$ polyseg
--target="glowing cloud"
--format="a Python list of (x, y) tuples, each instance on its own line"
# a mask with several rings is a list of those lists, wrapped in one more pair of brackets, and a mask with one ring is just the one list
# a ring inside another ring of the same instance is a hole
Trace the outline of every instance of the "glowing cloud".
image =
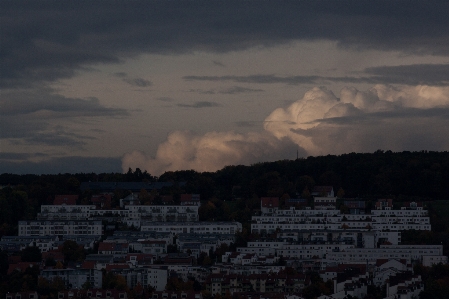
[[(148, 157), (145, 153), (138, 151), (134, 151), (131, 153), (125, 154), (122, 160), (122, 168), (125, 169), (138, 167), (157, 175), (169, 170), (192, 169), (199, 171), (214, 171), (227, 165), (240, 164), (249, 164), (265, 160), (272, 160), (287, 156), (292, 158), (296, 155), (297, 146), (287, 139), (280, 140), (268, 134), (251, 133), (247, 134), (240, 134), (232, 132), (209, 132), (202, 136), (195, 135), (191, 132), (181, 131), (177, 131), (170, 134), (165, 142), (159, 145), (155, 158)], [(301, 150), (301, 154), (306, 153)]]
[(377, 85), (367, 91), (361, 91), (348, 87), (341, 89), (340, 97), (323, 87), (316, 87), (306, 93), (303, 98), (295, 102), (288, 107), (275, 109), (264, 121), (264, 132), (243, 134), (232, 132), (209, 132), (202, 136), (180, 131), (171, 133), (166, 141), (159, 145), (155, 158), (149, 157), (144, 153), (137, 151), (123, 155), (122, 163), (123, 170), (139, 167), (157, 175), (169, 170), (192, 169), (199, 171), (214, 171), (230, 164), (249, 164), (261, 161), (277, 160), (294, 157), (298, 148), (302, 156), (309, 155), (338, 154), (349, 152), (367, 152), (379, 149), (404, 150), (448, 150), (449, 143), (449, 88), (422, 86), (400, 88), (383, 85)]

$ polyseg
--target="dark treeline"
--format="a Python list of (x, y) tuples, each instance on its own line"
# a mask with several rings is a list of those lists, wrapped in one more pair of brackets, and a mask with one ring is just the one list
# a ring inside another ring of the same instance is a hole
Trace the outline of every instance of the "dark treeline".
[[(281, 196), (286, 193), (294, 196), (301, 193), (306, 184), (327, 185), (332, 185), (336, 192), (342, 187), (345, 192), (345, 197), (352, 198), (357, 197), (412, 196), (421, 198), (436, 199), (444, 198), (449, 192), (449, 152), (433, 152), (429, 151), (413, 152), (395, 152), (378, 150), (374, 153), (351, 153), (337, 156), (333, 155), (260, 163), (249, 166), (228, 166), (215, 172), (205, 172), (201, 173), (191, 170), (183, 171), (167, 172), (159, 177), (153, 176), (145, 171), (129, 169), (128, 173), (88, 173), (45, 175), (30, 175), (0, 174), (0, 185), (21, 185), (44, 189), (51, 193), (75, 193), (79, 191), (77, 184), (84, 181), (112, 182), (119, 181), (187, 181), (187, 192), (201, 193), (203, 200), (213, 196), (223, 199), (230, 199), (237, 194), (248, 198), (254, 195), (261, 196)], [(300, 178), (304, 176), (309, 178)]]
[[(333, 155), (260, 163), (249, 166), (228, 166), (215, 172), (198, 172), (190, 170), (167, 172), (159, 177), (153, 176), (145, 171), (129, 169), (128, 173), (88, 173), (44, 175), (28, 175), (0, 174), (0, 183), (3, 187), (0, 194), (0, 234), (11, 233), (18, 220), (25, 219), (32, 219), (40, 209), (40, 204), (52, 204), (55, 194), (79, 194), (81, 204), (88, 204), (90, 192), (80, 193), (80, 182), (157, 181), (187, 182), (182, 189), (178, 187), (159, 191), (160, 195), (171, 194), (176, 196), (180, 193), (199, 193), (205, 206), (200, 210), (200, 220), (210, 220), (220, 218), (224, 220), (231, 219), (245, 221), (254, 209), (258, 208), (258, 198), (265, 196), (273, 196), (283, 198), (307, 197), (314, 185), (330, 185), (334, 187), (335, 193), (344, 198), (359, 198), (372, 202), (379, 198), (393, 198), (395, 202), (416, 200), (427, 201), (446, 199), (449, 192), (449, 152), (395, 152), (379, 150), (373, 153), (352, 153), (337, 156)], [(115, 201), (128, 194), (127, 190), (115, 190)]]

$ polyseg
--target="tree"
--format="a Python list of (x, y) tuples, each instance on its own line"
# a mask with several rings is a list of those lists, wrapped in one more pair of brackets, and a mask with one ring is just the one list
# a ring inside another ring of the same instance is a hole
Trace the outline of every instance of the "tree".
[(315, 185), (315, 181), (314, 180), (311, 176), (307, 175), (303, 175), (298, 178), (296, 184), (296, 188), (297, 192), (303, 192), (307, 187), (307, 190), (312, 190)]
[(341, 205), (340, 208), (340, 212), (343, 214), (348, 214), (350, 213), (349, 208), (349, 207), (345, 205)]
[(116, 274), (112, 272), (108, 272), (105, 274), (103, 274), (102, 288), (105, 289), (113, 289), (115, 288), (119, 290), (128, 290), (126, 280), (123, 276)]
[(213, 202), (211, 201), (209, 201), (205, 204), (201, 205), (201, 206), (198, 211), (200, 221), (211, 221), (217, 218), (217, 209)]
[(286, 265), (286, 261), (282, 255), (279, 257), (278, 263), (277, 261), (277, 265), (281, 266), (285, 266)]
[(219, 247), (217, 247), (213, 255), (214, 255), (214, 258), (218, 258), (220, 261), (222, 257), (226, 252), (230, 251), (229, 248), (229, 247), (226, 243), (222, 243)]
[(57, 269), (63, 269), (64, 268), (62, 263), (59, 261), (55, 264), (54, 268)]
[(212, 265), (213, 262), (212, 261), (210, 257), (206, 255), (203, 260), (202, 263), (203, 266), (208, 266)]
[(309, 199), (311, 198), (311, 194), (308, 188), (309, 187), (305, 187), (302, 192), (301, 195), (302, 198)]
[(63, 243), (62, 250), (61, 250), (64, 255), (65, 259), (65, 261), (80, 261), (84, 259), (84, 249), (74, 241), (70, 240), (68, 240)]
[(144, 289), (140, 282), (136, 282), (138, 283), (134, 286), (133, 291), (135, 295), (140, 296), (141, 296), (144, 290)]
[(49, 257), (45, 260), (45, 266), (48, 267), (54, 267), (56, 265), (56, 261), (53, 259), (55, 258)]
[(93, 287), (91, 283), (87, 280), (86, 281), (82, 286), (82, 289), (87, 290)]
[(138, 195), (139, 201), (140, 199), (141, 204), (146, 205), (150, 204), (151, 202), (151, 197), (147, 190), (145, 189), (141, 189), (139, 194)]
[(178, 249), (177, 245), (168, 245), (167, 248), (167, 253), (175, 253), (179, 252)]
[(343, 198), (345, 194), (345, 190), (344, 192), (343, 188), (340, 188), (337, 192), (337, 197), (339, 198)]
[(8, 256), (6, 252), (0, 249), (0, 277), (3, 277), (1, 276), (6, 275), (9, 265), (8, 262)]
[(189, 291), (194, 290), (194, 281), (190, 280), (189, 280), (186, 282), (185, 282), (181, 279), (177, 277), (170, 277), (167, 282), (165, 289), (169, 291)]
[(22, 250), (21, 255), (21, 257), (22, 261), (29, 262), (41, 262), (42, 260), (41, 250), (38, 247), (34, 246), (27, 246), (26, 248)]

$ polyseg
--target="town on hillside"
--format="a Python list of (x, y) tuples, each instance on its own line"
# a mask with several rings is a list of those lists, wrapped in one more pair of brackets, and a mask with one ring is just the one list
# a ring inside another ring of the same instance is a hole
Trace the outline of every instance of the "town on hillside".
[[(213, 203), (202, 201), (199, 194), (181, 194), (176, 204), (172, 196), (158, 196), (157, 190), (172, 183), (97, 183), (84, 182), (79, 187), (92, 193), (88, 202), (80, 203), (78, 195), (55, 195), (52, 204), (41, 205), (35, 220), (18, 220), (16, 236), (1, 236), (1, 258), (7, 262), (2, 276), (8, 283), (2, 297), (6, 299), (71, 298), (156, 298), (177, 299), (235, 298), (332, 299), (369, 298), (403, 299), (426, 298), (426, 277), (434, 271), (449, 273), (448, 256), (444, 255), (443, 244), (403, 244), (404, 233), (431, 232), (432, 226), (426, 205), (418, 201), (401, 202), (399, 206), (388, 198), (379, 198), (369, 210), (364, 200), (338, 198), (332, 186), (314, 186), (308, 197), (289, 198), (271, 197), (258, 197), (258, 209), (254, 209), (250, 223), (243, 225), (234, 219), (206, 221), (200, 221), (199, 211)], [(120, 188), (132, 191), (113, 205), (113, 189)], [(150, 191), (145, 198), (141, 196), (144, 189)]]

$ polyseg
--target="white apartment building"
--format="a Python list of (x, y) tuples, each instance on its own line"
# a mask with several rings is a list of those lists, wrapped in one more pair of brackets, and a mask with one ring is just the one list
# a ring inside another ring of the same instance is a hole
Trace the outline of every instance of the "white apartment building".
[[(359, 247), (372, 248), (376, 247), (379, 240), (383, 242), (389, 240), (393, 244), (398, 244), (398, 235), (400, 238), (400, 232), (381, 232), (371, 231), (366, 229), (362, 230), (341, 229), (333, 230), (325, 229), (327, 230), (286, 230), (277, 232), (277, 238), (289, 243), (316, 244), (340, 244), (353, 245)], [(379, 239), (380, 236), (384, 239)]]
[(265, 247), (277, 249), (281, 248), (285, 245), (289, 244), (289, 242), (283, 241), (268, 241), (261, 240), (257, 241), (248, 241), (247, 243), (247, 247), (250, 248), (263, 248)]
[(144, 288), (150, 285), (156, 289), (156, 291), (163, 291), (167, 283), (168, 275), (168, 271), (166, 266), (152, 266), (148, 268), (142, 268), (113, 270), (113, 272), (122, 276), (126, 279), (128, 287), (134, 288), (139, 282)]
[(91, 210), (95, 209), (95, 205), (68, 205), (62, 204), (64, 205), (41, 205), (41, 213), (86, 213), (87, 216), (88, 211)]
[(443, 264), (447, 264), (448, 262), (448, 256), (440, 255), (436, 256), (432, 255), (430, 256), (422, 256), (422, 262), (423, 266), (430, 267), (433, 265), (441, 263)]
[(75, 235), (102, 235), (102, 225), (101, 221), (92, 221), (84, 220), (86, 221), (74, 220), (66, 221), (48, 220), (44, 221), (34, 220), (29, 220), (25, 221), (18, 221), (18, 236), (42, 236)]
[(277, 273), (285, 268), (285, 266), (273, 265), (236, 265), (222, 264), (218, 264), (211, 267), (211, 272), (214, 274), (224, 273), (225, 274), (238, 274), (242, 275), (261, 274)]
[(388, 242), (392, 244), (393, 245), (397, 245), (401, 243), (401, 232), (399, 231), (375, 231), (376, 237), (376, 244), (377, 242), (379, 243)]
[(405, 209), (397, 210), (393, 210), (389, 209), (391, 210), (371, 210), (371, 214), (372, 216), (383, 217), (401, 216), (405, 217), (409, 216), (416, 217), (428, 217), (428, 212), (429, 211), (420, 209), (421, 210), (409, 210)]
[(276, 254), (276, 250), (275, 248), (263, 247), (238, 247), (236, 248), (237, 252), (244, 254), (255, 254), (263, 256), (274, 255)]
[(37, 216), (37, 220), (86, 220), (89, 216), (89, 211), (94, 210), (96, 205), (68, 205), (64, 204), (62, 205), (41, 205), (41, 212)]
[(129, 205), (124, 208), (130, 211), (129, 217), (135, 219), (139, 218), (143, 218), (147, 221), (159, 221), (157, 222), (166, 221), (170, 222), (177, 221), (186, 221), (190, 222), (199, 220), (198, 212), (199, 206), (183, 205)]
[(289, 245), (286, 245), (281, 248), (276, 250), (276, 256), (282, 256), (286, 258), (306, 259), (317, 258), (325, 258), (327, 253), (332, 252), (336, 252), (343, 251), (349, 248), (354, 248), (354, 245), (340, 244), (331, 244), (333, 245), (327, 244), (322, 245), (308, 244), (293, 244)]
[(172, 222), (143, 222), (141, 226), (141, 231), (171, 232), (172, 234), (176, 235), (180, 233), (188, 233), (211, 234), (234, 234), (242, 230), (242, 224), (238, 222)]
[(336, 208), (336, 197), (314, 197), (314, 209), (317, 210), (335, 210)]
[(58, 236), (3, 236), (1, 239), (1, 243), (4, 244), (12, 243), (21, 244), (21, 250), (28, 246), (30, 247), (35, 246), (39, 248), (42, 252), (46, 252), (55, 248), (59, 240)]
[(420, 293), (424, 290), (424, 285), (422, 282), (421, 276), (417, 275), (409, 277), (404, 277), (407, 275), (403, 273), (399, 273), (393, 276), (390, 276), (389, 282), (387, 282), (386, 291), (386, 295), (385, 299), (411, 299), (418, 298)]
[(326, 255), (326, 259), (343, 263), (360, 262), (368, 261), (369, 262), (374, 262), (378, 259), (397, 259), (418, 260), (422, 262), (423, 256), (437, 256), (441, 255), (442, 249), (442, 245), (424, 245), (421, 247), (417, 247), (413, 248), (414, 245), (402, 245), (390, 246), (386, 245), (379, 248), (348, 248), (340, 252), (331, 252)]
[(51, 282), (54, 278), (58, 277), (62, 279), (67, 287), (74, 289), (82, 289), (84, 283), (89, 282), (93, 288), (101, 288), (102, 284), (102, 271), (98, 270), (90, 269), (45, 269), (41, 271), (40, 277), (41, 277)]
[(380, 245), (380, 248), (383, 248), (393, 250), (406, 250), (410, 251), (413, 255), (414, 260), (415, 259), (419, 259), (422, 254), (435, 255), (443, 255), (443, 245)]

